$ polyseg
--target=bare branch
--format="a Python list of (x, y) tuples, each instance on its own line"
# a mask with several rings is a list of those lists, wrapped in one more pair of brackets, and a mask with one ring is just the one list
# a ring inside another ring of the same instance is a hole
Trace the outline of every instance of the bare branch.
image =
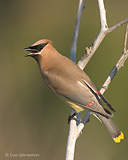
[(93, 55), (103, 40), (106, 35), (106, 32), (108, 28), (107, 23), (106, 17), (106, 13), (103, 0), (98, 0), (98, 4), (99, 8), (100, 16), (101, 27), (100, 32), (89, 48), (86, 47), (86, 51), (82, 58), (81, 57), (80, 61), (76, 64), (83, 70)]
[(112, 27), (108, 29), (106, 34), (107, 34), (115, 30), (116, 29), (117, 29), (123, 25), (127, 23), (128, 23), (128, 18), (126, 18), (126, 19), (120, 22)]
[(124, 48), (123, 52), (126, 53), (127, 49), (127, 42), (128, 30), (128, 23), (127, 25), (125, 34), (124, 43)]
[(101, 31), (96, 38), (89, 48), (87, 47), (86, 46), (86, 51), (82, 58), (81, 58), (77, 64), (82, 70), (83, 70), (93, 55), (103, 40), (106, 34), (104, 31)]
[(75, 120), (71, 120), (70, 124), (68, 137), (67, 142), (66, 153), (65, 160), (74, 160), (75, 147), (76, 139), (77, 139), (76, 136), (77, 130), (76, 121)]
[(98, 0), (98, 5), (100, 14), (100, 18), (101, 28), (103, 30), (107, 28), (108, 28), (106, 17), (106, 10), (105, 9), (103, 0)]
[(127, 23), (128, 23), (128, 18), (124, 20), (110, 28), (108, 28), (106, 17), (106, 11), (105, 9), (103, 0), (98, 0), (98, 4), (100, 13), (100, 17), (101, 27), (100, 31), (98, 35), (93, 42), (89, 48), (87, 47), (86, 46), (86, 51), (83, 56), (79, 61), (77, 64), (82, 70), (83, 70), (91, 58), (94, 54), (97, 49), (107, 34), (108, 34), (118, 28)]
[(89, 110), (87, 110), (87, 111), (79, 125), (78, 124), (77, 131), (77, 138), (78, 138), (84, 127), (87, 122), (89, 121), (90, 115), (91, 114)]
[(110, 73), (108, 77), (101, 88), (100, 92), (103, 94), (107, 89), (110, 83), (116, 74), (119, 69), (123, 66), (124, 66), (124, 64), (128, 57), (128, 50), (126, 50), (127, 37), (128, 31), (128, 25), (127, 25), (124, 39), (124, 51), (121, 57)]
[(80, 0), (79, 3), (77, 15), (75, 26), (73, 38), (71, 49), (70, 54), (71, 52), (71, 57), (72, 61), (76, 62), (76, 57), (77, 43), (79, 30), (81, 18), (83, 7), (84, 9), (84, 0)]

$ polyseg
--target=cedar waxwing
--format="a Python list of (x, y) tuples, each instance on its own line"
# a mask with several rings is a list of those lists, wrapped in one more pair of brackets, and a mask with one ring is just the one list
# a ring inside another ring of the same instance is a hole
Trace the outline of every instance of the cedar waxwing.
[(41, 74), (44, 80), (50, 89), (54, 92), (68, 104), (73, 108), (75, 109), (76, 113), (78, 113), (84, 110), (84, 109), (88, 109), (105, 125), (113, 139), (116, 143), (119, 143), (123, 138), (124, 140), (124, 135), (118, 128), (111, 119), (113, 115), (110, 111), (103, 107), (102, 102), (101, 104), (100, 98), (103, 100), (112, 111), (115, 111), (107, 100), (98, 90), (90, 79), (85, 73), (85, 72), (78, 67), (73, 61), (66, 57), (61, 55), (52, 45), (52, 41), (45, 39), (38, 41), (29, 47), (24, 50), (31, 52), (25, 56), (28, 56), (33, 57), (37, 62), (38, 63)]

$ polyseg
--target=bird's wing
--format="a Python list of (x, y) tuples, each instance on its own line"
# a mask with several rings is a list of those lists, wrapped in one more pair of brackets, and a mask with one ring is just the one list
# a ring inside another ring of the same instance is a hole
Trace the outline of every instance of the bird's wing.
[[(99, 90), (98, 92), (98, 90), (90, 79), (90, 78), (86, 76), (84, 80), (83, 78), (83, 81), (92, 91), (93, 92), (99, 96), (105, 103), (112, 111), (116, 112), (114, 108), (113, 108), (109, 102), (100, 92)], [(85, 81), (85, 79), (86, 79), (86, 80)]]
[[(77, 90), (77, 92), (73, 92), (69, 94), (61, 93), (61, 96), (65, 98), (63, 99), (68, 103), (78, 112), (79, 112), (83, 109), (82, 108), (85, 109), (85, 108), (90, 110), (101, 114), (106, 116), (113, 117), (113, 114), (109, 111), (103, 107), (97, 95), (93, 93), (92, 92), (89, 87), (85, 85), (79, 81), (78, 82), (75, 86), (75, 87)], [(79, 108), (80, 106), (81, 108)]]

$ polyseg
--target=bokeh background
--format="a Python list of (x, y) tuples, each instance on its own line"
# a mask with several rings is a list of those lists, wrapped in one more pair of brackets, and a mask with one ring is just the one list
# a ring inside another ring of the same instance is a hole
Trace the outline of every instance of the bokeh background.
[[(31, 159), (32, 160), (59, 160), (65, 158), (66, 145), (69, 126), (67, 122), (71, 109), (64, 104), (56, 95), (49, 90), (42, 79), (36, 62), (31, 58), (26, 58), (23, 56), (27, 53), (23, 49), (38, 40), (44, 38), (52, 40), (55, 47), (59, 52), (68, 57), (70, 57), (70, 49), (72, 42), (78, 4), (78, 0), (66, 0), (62, 1), (58, 0), (21, 0), (0, 0), (0, 160), (21, 159), (16, 155), (21, 153), (34, 154), (38, 154), (40, 157), (22, 157), (23, 160)], [(105, 94), (105, 95), (117, 112), (115, 113), (114, 121), (125, 134), (125, 140), (118, 144), (114, 143), (106, 129), (98, 120), (91, 116), (91, 122), (86, 125), (81, 136), (78, 138), (76, 146), (75, 159), (116, 160), (126, 160), (128, 156), (128, 87), (128, 60), (122, 69), (116, 75)], [(111, 33), (106, 37), (87, 66), (85, 70), (97, 87), (100, 88), (104, 82), (113, 67), (121, 56), (123, 49), (123, 44), (125, 25)], [(100, 26), (98, 7), (96, 0), (87, 0), (85, 3), (85, 8), (82, 16), (78, 41), (77, 54), (77, 62), (85, 51), (85, 48), (91, 44), (99, 32)], [(128, 0), (116, 0), (110, 1), (105, 0), (105, 5), (107, 12), (108, 25), (112, 26), (124, 19), (128, 17)], [(10, 154), (7, 158), (5, 155), (6, 153)]]

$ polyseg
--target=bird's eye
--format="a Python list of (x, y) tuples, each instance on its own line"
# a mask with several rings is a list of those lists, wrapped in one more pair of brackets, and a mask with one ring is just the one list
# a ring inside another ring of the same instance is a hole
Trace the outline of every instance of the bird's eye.
[(40, 51), (44, 48), (43, 47), (42, 45), (39, 45), (39, 49)]
[(37, 50), (40, 51), (49, 43), (41, 43), (43, 44), (39, 44)]

